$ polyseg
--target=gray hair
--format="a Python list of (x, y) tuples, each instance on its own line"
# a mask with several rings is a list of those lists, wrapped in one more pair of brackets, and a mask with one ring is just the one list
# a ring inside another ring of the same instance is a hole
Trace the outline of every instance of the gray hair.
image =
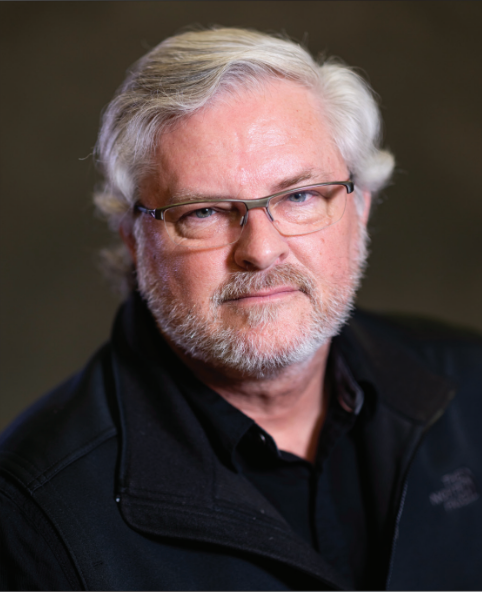
[[(282, 78), (295, 82), (312, 91), (320, 98), (333, 139), (353, 177), (357, 191), (357, 204), (360, 212), (363, 207), (361, 191), (379, 192), (387, 183), (395, 166), (393, 156), (387, 151), (380, 149), (381, 135), (381, 117), (372, 89), (354, 70), (331, 58), (318, 64), (305, 49), (293, 41), (250, 30), (231, 28), (216, 29), (185, 32), (164, 40), (136, 63), (104, 112), (96, 150), (98, 163), (105, 180), (103, 187), (94, 196), (95, 207), (107, 219), (112, 230), (118, 232), (122, 219), (131, 212), (137, 199), (139, 185), (154, 168), (154, 156), (159, 139), (163, 132), (176, 121), (201, 109), (222, 92), (235, 92), (241, 88), (257, 90), (267, 79)], [(127, 249), (120, 245), (104, 250), (102, 254), (104, 270), (122, 292), (133, 285), (133, 264)]]

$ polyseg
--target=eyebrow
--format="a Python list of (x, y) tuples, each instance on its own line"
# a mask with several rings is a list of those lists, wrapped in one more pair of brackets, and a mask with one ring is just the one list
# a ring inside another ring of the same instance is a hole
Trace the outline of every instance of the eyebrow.
[(302, 171), (298, 174), (292, 177), (290, 177), (281, 181), (274, 186), (272, 193), (276, 193), (283, 190), (291, 187), (296, 186), (305, 181), (311, 180), (317, 177), (321, 176), (326, 177), (326, 174), (322, 175), (320, 170), (310, 168)]
[[(327, 174), (318, 169), (308, 168), (293, 176), (282, 180), (275, 184), (272, 188), (271, 194), (277, 193), (291, 187), (299, 186), (299, 184), (319, 177), (328, 178)], [(236, 199), (231, 195), (224, 195), (204, 194), (198, 192), (187, 190), (181, 190), (170, 195), (165, 205), (171, 205), (191, 201), (199, 201), (211, 199), (217, 199), (221, 200)], [(255, 195), (250, 199), (256, 199)], [(314, 181), (317, 182), (324, 182), (322, 181)]]

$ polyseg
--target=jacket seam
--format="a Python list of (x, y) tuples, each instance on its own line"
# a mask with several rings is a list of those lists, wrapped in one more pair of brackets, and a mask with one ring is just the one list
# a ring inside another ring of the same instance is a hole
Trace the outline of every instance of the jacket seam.
[[(93, 450), (112, 437), (116, 436), (117, 430), (113, 427), (105, 430), (82, 446), (74, 452), (66, 455), (59, 460), (54, 462), (36, 476), (31, 478), (25, 485), (31, 493), (35, 492), (38, 488), (42, 486), (67, 466)], [(40, 470), (35, 465), (31, 463), (24, 457), (12, 451), (6, 451), (2, 455), (11, 460), (13, 464), (16, 464), (31, 473), (33, 473), (32, 469)], [(19, 476), (15, 474), (10, 470), (5, 467), (0, 467), (18, 480)]]
[(395, 531), (394, 536), (392, 542), (391, 552), (390, 553), (388, 569), (389, 569), (386, 581), (386, 589), (388, 590), (392, 578), (394, 567), (394, 558), (398, 543), (400, 523), (404, 508), (406, 495), (408, 490), (408, 474), (407, 479), (404, 484), (402, 495), (399, 508), (397, 514), (395, 526)]
[(72, 590), (77, 590), (76, 584), (79, 582), (75, 582), (71, 579), (69, 571), (65, 569), (65, 561), (60, 561), (55, 549), (53, 549), (49, 541), (37, 527), (36, 529), (35, 519), (31, 520), (31, 517), (25, 512), (23, 507), (13, 498), (6, 491), (2, 490), (2, 494), (13, 504), (24, 517), (28, 524), (30, 524), (33, 529), (42, 539), (49, 548), (62, 571), (62, 572), (68, 581), (70, 585)]
[[(70, 544), (69, 538), (65, 533), (57, 519), (49, 512), (48, 514), (51, 520), (58, 532), (61, 539), (65, 545), (79, 574), (79, 577), (85, 589), (87, 589), (87, 582), (84, 571), (81, 566), (81, 562), (79, 562), (76, 554)], [(48, 483), (55, 493), (57, 497), (62, 503), (57, 505), (57, 512), (60, 512), (65, 517), (65, 506), (68, 506), (65, 501), (63, 496), (51, 482)], [(78, 529), (82, 535), (81, 539), (85, 539), (86, 535), (84, 529), (79, 521), (75, 521), (77, 522)], [(90, 551), (94, 548), (93, 542), (91, 541)], [(37, 502), (42, 508), (42, 505), (38, 499)], [(81, 547), (84, 547), (83, 543)]]
[[(28, 487), (36, 481), (38, 481), (42, 478), (45, 477), (41, 482), (31, 489), (33, 493), (47, 481), (51, 479), (63, 469), (99, 446), (107, 440), (116, 435), (116, 428), (109, 428), (90, 441), (75, 452), (54, 463), (44, 471), (37, 477), (27, 484)], [(53, 468), (54, 469), (50, 474), (46, 474)]]

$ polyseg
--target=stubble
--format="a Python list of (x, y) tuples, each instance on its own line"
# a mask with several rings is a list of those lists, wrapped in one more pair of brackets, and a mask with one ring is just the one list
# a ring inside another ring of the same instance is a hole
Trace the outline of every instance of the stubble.
[[(291, 264), (281, 264), (268, 271), (246, 272), (234, 272), (212, 295), (207, 311), (203, 311), (197, 306), (187, 306), (183, 301), (175, 301), (169, 287), (164, 283), (149, 254), (147, 242), (141, 230), (136, 231), (138, 249), (137, 258), (137, 271), (139, 288), (162, 333), (188, 356), (225, 371), (231, 370), (250, 378), (259, 378), (271, 376), (290, 365), (308, 360), (318, 349), (339, 332), (348, 319), (353, 308), (354, 301), (366, 264), (368, 239), (365, 227), (360, 222), (357, 253), (345, 277), (334, 284), (324, 283), (322, 293), (317, 287), (315, 280), (307, 270)], [(237, 299), (251, 293), (281, 286), (290, 286), (300, 292), (299, 298), (306, 298), (299, 321), (291, 331), (286, 331), (282, 319), (284, 302), (272, 302), (246, 307), (229, 305)], [(235, 323), (227, 321), (222, 307), (230, 306), (230, 315), (235, 314)]]

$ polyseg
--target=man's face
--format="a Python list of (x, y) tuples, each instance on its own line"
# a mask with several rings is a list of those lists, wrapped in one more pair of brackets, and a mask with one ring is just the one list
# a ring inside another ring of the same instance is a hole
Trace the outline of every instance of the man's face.
[[(342, 219), (332, 226), (306, 236), (288, 237), (281, 236), (263, 209), (252, 209), (241, 237), (235, 244), (208, 250), (194, 250), (173, 244), (162, 223), (144, 215), (137, 220), (135, 254), (140, 288), (157, 320), (160, 329), (174, 347), (221, 370), (255, 377), (270, 374), (280, 368), (309, 358), (338, 331), (348, 314), (358, 282), (364, 253), (362, 235), (367, 215), (360, 218), (351, 193)], [(321, 107), (313, 94), (292, 82), (277, 80), (266, 84), (258, 91), (241, 91), (234, 96), (224, 94), (203, 110), (182, 121), (163, 135), (157, 155), (158, 170), (142, 190), (142, 204), (151, 209), (186, 200), (194, 196), (226, 197), (249, 200), (287, 189), (322, 182), (348, 180), (349, 172), (327, 129)]]

